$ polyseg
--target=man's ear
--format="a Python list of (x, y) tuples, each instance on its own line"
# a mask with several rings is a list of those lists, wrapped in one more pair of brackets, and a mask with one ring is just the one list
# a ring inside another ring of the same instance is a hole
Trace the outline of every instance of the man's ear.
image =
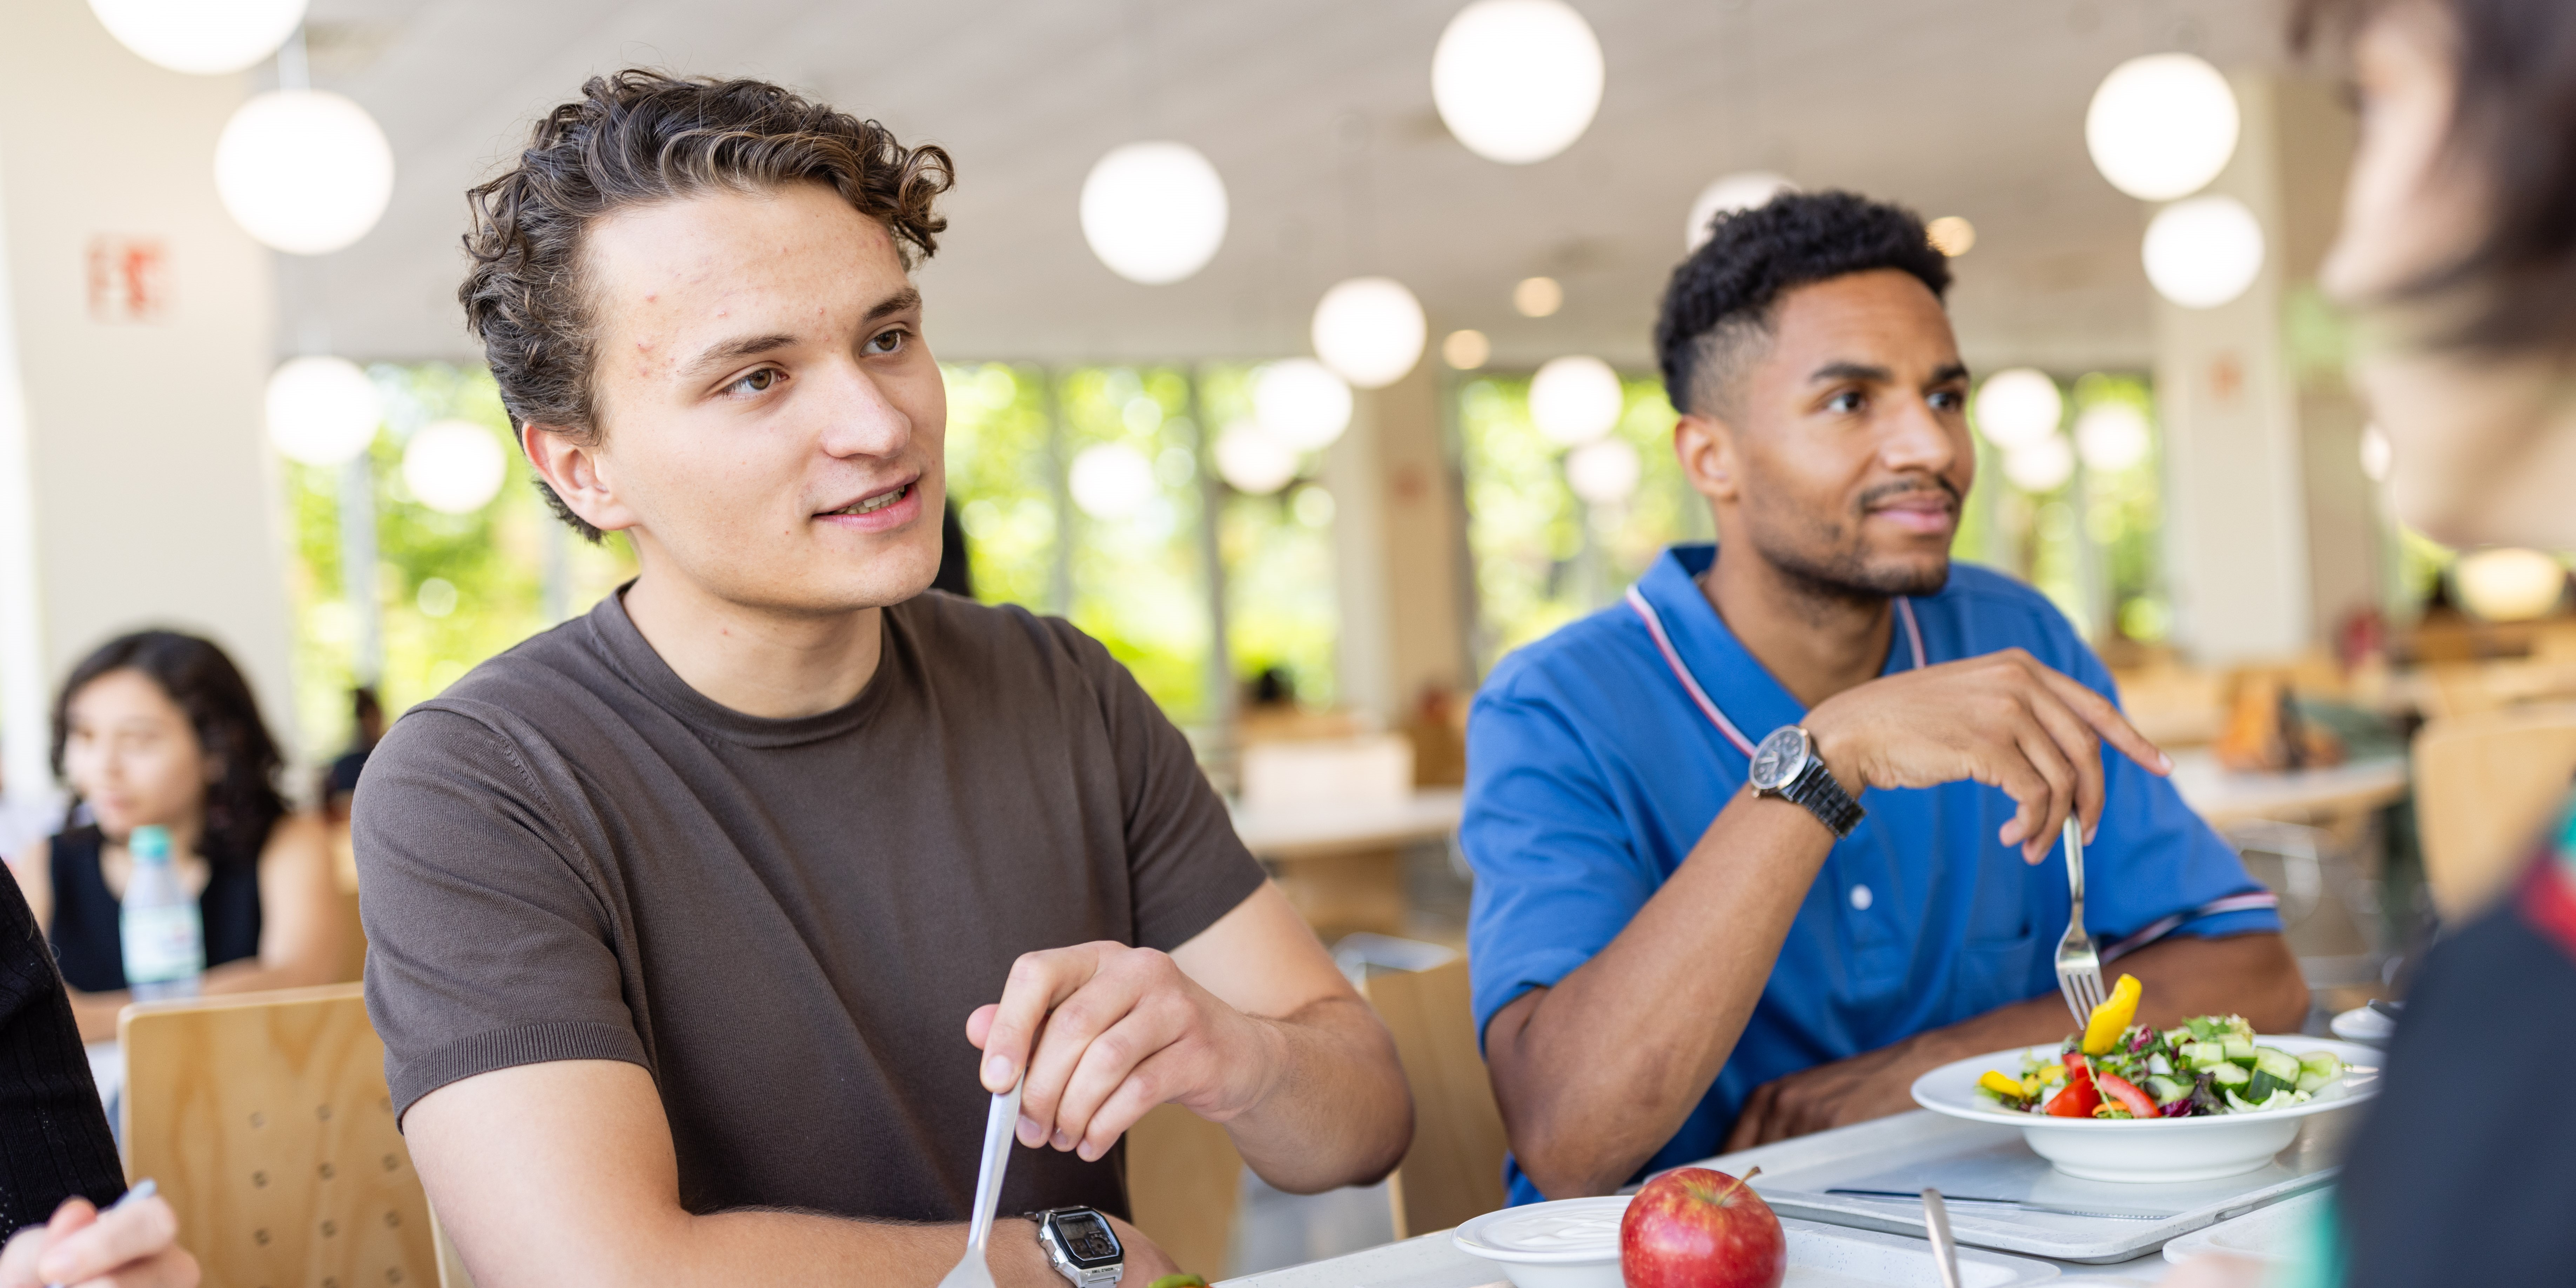
[(1693, 412), (1680, 415), (1674, 430), (1674, 450), (1687, 483), (1714, 504), (1728, 504), (1738, 500), (1742, 484), (1742, 462), (1734, 428), (1726, 422), (1704, 413)]
[(572, 512), (601, 532), (618, 531), (637, 526), (639, 519), (614, 492), (596, 436), (586, 438), (559, 427), (529, 421), (519, 431), (521, 449), (538, 476)]

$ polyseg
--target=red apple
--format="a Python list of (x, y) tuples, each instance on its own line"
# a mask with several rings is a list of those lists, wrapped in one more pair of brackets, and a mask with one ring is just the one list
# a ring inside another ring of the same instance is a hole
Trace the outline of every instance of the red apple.
[(1787, 1259), (1785, 1233), (1775, 1213), (1746, 1183), (1760, 1171), (1757, 1166), (1741, 1180), (1708, 1168), (1682, 1168), (1657, 1176), (1637, 1193), (1622, 1218), (1620, 1240), (1622, 1273), (1627, 1288), (1778, 1288), (1785, 1278)]

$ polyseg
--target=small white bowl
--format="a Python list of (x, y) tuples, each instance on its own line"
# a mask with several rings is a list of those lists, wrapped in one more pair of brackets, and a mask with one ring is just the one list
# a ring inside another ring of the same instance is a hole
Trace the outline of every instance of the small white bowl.
[(1505, 1209), (1475, 1217), (1459, 1227), (1452, 1239), (1459, 1250), (1497, 1263), (1515, 1288), (1623, 1288), (1620, 1260), (1620, 1225), (1631, 1196), (1617, 1195), (1561, 1200)]
[[(2296, 1055), (2325, 1050), (2362, 1072), (2348, 1071), (2302, 1104), (2272, 1111), (2150, 1120), (2069, 1119), (2001, 1109), (1975, 1095), (1975, 1080), (1988, 1069), (2017, 1074), (2026, 1050), (2015, 1049), (1955, 1062), (1924, 1074), (1912, 1084), (1912, 1097), (1921, 1107), (1955, 1118), (2020, 1127), (2029, 1146), (2061, 1173), (2088, 1180), (2122, 1183), (2171, 1183), (2217, 1179), (2260, 1169), (2294, 1140), (2305, 1117), (2349, 1109), (2373, 1095), (2381, 1053), (2357, 1044), (2292, 1035), (2259, 1035), (2256, 1042)], [(2056, 1047), (2026, 1049), (2054, 1059)]]

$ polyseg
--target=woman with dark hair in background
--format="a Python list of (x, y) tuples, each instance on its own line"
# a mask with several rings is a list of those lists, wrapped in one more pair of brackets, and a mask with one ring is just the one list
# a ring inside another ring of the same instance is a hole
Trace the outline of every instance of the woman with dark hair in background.
[[(2301, 0), (2296, 39), (2347, 52), (2363, 116), (2340, 238), (2321, 272), (2321, 284), (2363, 323), (2354, 380), (2393, 447), (2390, 494), (2403, 521), (2442, 542), (2576, 549), (2576, 4), (2565, 0)], [(2330, 1220), (2286, 1282), (2366, 1288), (2383, 1285), (2568, 1283), (2576, 1265), (2576, 1121), (2560, 1108), (2565, 1073), (2576, 1055), (2576, 813), (2563, 808), (2511, 893), (2496, 908), (2452, 928), (2426, 958), (2391, 1046), (2381, 1095), (2357, 1131)], [(2193, 1263), (2170, 1282), (2251, 1282), (2256, 1269)]]
[(318, 820), (291, 812), (275, 786), (281, 760), (242, 674), (214, 643), (171, 631), (146, 631), (114, 639), (80, 662), (62, 688), (54, 713), (52, 760), (74, 794), (73, 824), (15, 857), (10, 866), (59, 963), (84, 1041), (111, 1040), (128, 995), (119, 930), (120, 901), (134, 865), (125, 845), (134, 827), (154, 824), (168, 830), (179, 877), (198, 896), (208, 969), (201, 988), (210, 994), (328, 983), (338, 965), (341, 929), (326, 837)]

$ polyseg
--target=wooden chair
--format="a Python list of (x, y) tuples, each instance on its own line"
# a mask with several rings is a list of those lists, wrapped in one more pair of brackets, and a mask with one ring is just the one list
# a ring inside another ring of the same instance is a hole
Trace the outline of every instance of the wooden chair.
[(1225, 1128), (1172, 1103), (1154, 1107), (1126, 1135), (1126, 1163), (1134, 1224), (1185, 1269), (1214, 1281), (1223, 1276), (1229, 1264), (1244, 1165)]
[(346, 984), (128, 1007), (119, 1027), (128, 1072), (122, 1108), (128, 1177), (152, 1177), (178, 1214), (182, 1238), (204, 1268), (205, 1283), (226, 1288), (427, 1288), (439, 1278), (427, 1205), (393, 1118), (383, 1072), (384, 1048), (370, 1026), (359, 986)]
[(2437, 719), (2427, 724), (2415, 740), (2412, 756), (2421, 842), (2428, 886), (2442, 916), (2456, 925), (2506, 890), (2539, 831), (2576, 782), (2576, 704), (2530, 707)]
[(1501, 1171), (1507, 1146), (1504, 1128), (1480, 1051), (1472, 1013), (1468, 968), (1464, 958), (1423, 972), (1372, 972), (1365, 991), (1393, 1035), (1414, 1101), (1416, 1133), (1389, 1186), (1398, 1239), (1449, 1228), (1507, 1204)]

